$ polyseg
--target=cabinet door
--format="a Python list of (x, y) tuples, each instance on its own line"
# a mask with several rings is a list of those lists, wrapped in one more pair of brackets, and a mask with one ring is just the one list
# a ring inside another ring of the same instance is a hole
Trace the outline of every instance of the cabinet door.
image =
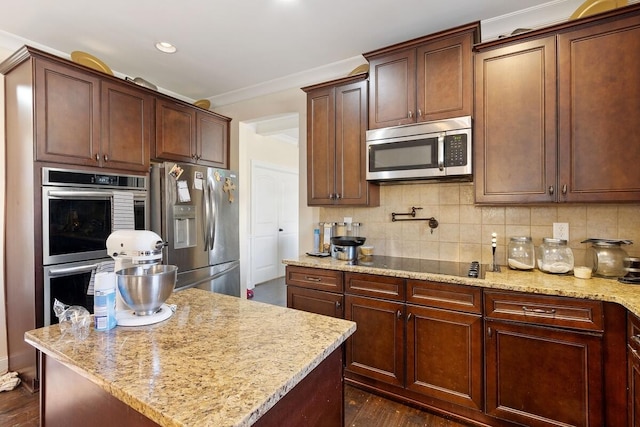
[(101, 149), (101, 163), (104, 167), (147, 172), (149, 167), (151, 128), (152, 124), (153, 98), (145, 93), (126, 86), (104, 81), (101, 88), (102, 126)]
[(337, 203), (341, 205), (365, 205), (368, 201), (368, 189), (369, 185), (366, 180), (366, 145), (365, 141), (367, 126), (367, 82), (363, 80), (358, 82), (336, 87), (335, 92), (335, 136), (336, 164), (335, 171)]
[(636, 201), (640, 199), (640, 170), (637, 166), (640, 161), (640, 145), (637, 140), (640, 130), (640, 85), (637, 80), (640, 67), (640, 17), (636, 16), (561, 34), (558, 37), (560, 184), (561, 188), (566, 188), (566, 194), (562, 194), (561, 200), (571, 202), (602, 201)]
[(336, 161), (335, 138), (335, 89), (330, 87), (317, 89), (308, 93), (307, 98), (307, 173), (308, 197), (307, 202), (308, 206), (319, 205), (333, 205), (335, 190), (335, 169)]
[(192, 163), (196, 161), (196, 149), (195, 145), (196, 137), (196, 113), (193, 108), (162, 99), (156, 99), (156, 158), (166, 160), (171, 160), (188, 162)]
[(477, 410), (483, 410), (483, 397), (482, 315), (471, 314), (412, 305), (407, 305), (407, 371), (406, 388), (424, 395)]
[(628, 363), (628, 407), (629, 427), (640, 427), (640, 357), (636, 351), (629, 346)]
[(346, 342), (346, 373), (351, 372), (395, 386), (404, 387), (404, 304), (395, 302), (371, 298), (345, 295), (345, 319), (355, 321), (358, 329)]
[(557, 168), (556, 163), (556, 96), (555, 37), (550, 37), (478, 53), (475, 58), (475, 121), (474, 152), (476, 172), (474, 177), (477, 203), (529, 203), (555, 201)]
[(504, 419), (530, 426), (603, 426), (603, 368), (601, 335), (581, 333), (558, 329), (487, 320), (485, 332), (486, 372), (486, 410), (488, 414)]
[(417, 52), (417, 121), (429, 121), (462, 116), (468, 116), (472, 114), (472, 78), (473, 74), (472, 63), (472, 46), (473, 33), (462, 35), (432, 42), (418, 47)]
[(416, 50), (412, 48), (378, 57), (370, 60), (370, 92), (369, 115), (369, 129), (373, 129), (415, 123), (416, 117)]
[(35, 112), (36, 134), (36, 160), (79, 165), (94, 166), (98, 165), (101, 157), (100, 148), (100, 80), (92, 75), (61, 64), (56, 64), (45, 60), (35, 59)]
[(229, 158), (228, 148), (229, 144), (228, 121), (211, 114), (198, 111), (196, 116), (197, 118), (197, 137), (196, 135), (198, 163), (220, 168), (228, 170)]
[(344, 312), (343, 295), (339, 294), (292, 286), (287, 286), (287, 307), (300, 310), (333, 317), (340, 318), (344, 318)]

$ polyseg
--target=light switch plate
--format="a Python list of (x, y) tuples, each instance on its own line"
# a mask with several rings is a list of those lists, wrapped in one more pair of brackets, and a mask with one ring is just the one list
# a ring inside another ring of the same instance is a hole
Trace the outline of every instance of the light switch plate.
[(565, 240), (569, 241), (569, 224), (567, 223), (553, 223), (553, 238)]

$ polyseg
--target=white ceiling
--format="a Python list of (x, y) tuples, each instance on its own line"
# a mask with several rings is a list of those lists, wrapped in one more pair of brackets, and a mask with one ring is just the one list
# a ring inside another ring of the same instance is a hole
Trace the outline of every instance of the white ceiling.
[[(64, 56), (77, 49), (95, 55), (106, 63), (118, 76), (141, 77), (155, 84), (163, 91), (187, 100), (209, 98), (215, 106), (262, 94), (266, 91), (302, 86), (326, 80), (317, 76), (339, 77), (363, 62), (362, 53), (466, 23), (502, 16), (544, 4), (571, 3), (572, 11), (577, 0), (451, 0), (447, 1), (419, 0), (119, 0), (102, 1), (72, 0), (12, 0), (0, 5), (0, 46), (13, 50), (26, 43)], [(156, 41), (169, 41), (177, 46), (178, 52), (169, 56), (154, 49)]]

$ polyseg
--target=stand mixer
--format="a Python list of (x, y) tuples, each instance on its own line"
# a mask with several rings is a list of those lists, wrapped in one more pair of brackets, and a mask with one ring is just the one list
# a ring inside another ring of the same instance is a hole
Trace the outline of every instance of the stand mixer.
[[(147, 230), (117, 230), (110, 234), (106, 241), (107, 253), (115, 260), (114, 272), (133, 267), (149, 268), (161, 264), (163, 247), (167, 245), (158, 234)], [(136, 314), (125, 302), (117, 285), (116, 288), (116, 317), (118, 326), (137, 326), (157, 323), (170, 317), (173, 312), (166, 304), (162, 304), (159, 310), (152, 314), (142, 315)]]

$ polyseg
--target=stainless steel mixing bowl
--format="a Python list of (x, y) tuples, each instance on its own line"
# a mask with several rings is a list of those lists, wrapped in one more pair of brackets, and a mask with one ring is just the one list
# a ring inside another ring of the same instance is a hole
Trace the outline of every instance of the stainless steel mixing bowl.
[(124, 302), (134, 311), (136, 315), (149, 315), (157, 312), (173, 291), (175, 286), (177, 275), (177, 266), (173, 265), (142, 265), (123, 269), (116, 272), (117, 281), (117, 285)]

